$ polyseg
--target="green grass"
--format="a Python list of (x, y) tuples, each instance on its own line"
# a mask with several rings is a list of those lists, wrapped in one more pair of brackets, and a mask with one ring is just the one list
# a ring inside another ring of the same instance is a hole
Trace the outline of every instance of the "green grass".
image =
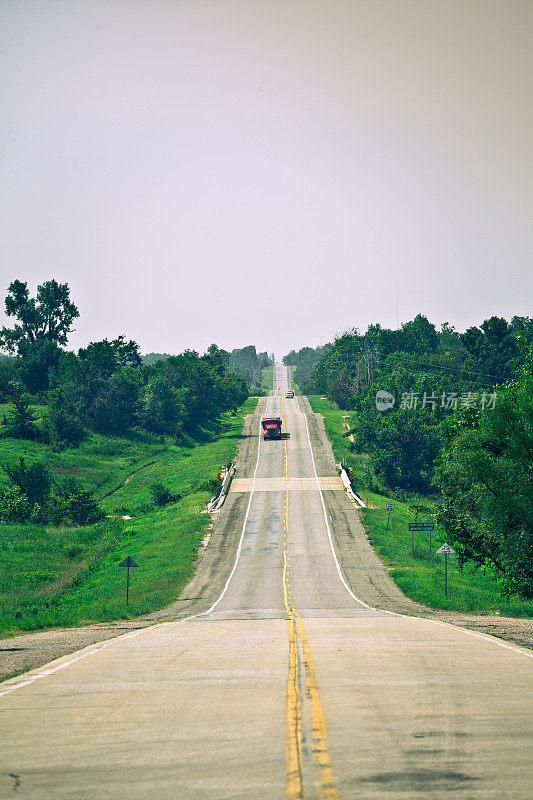
[[(111, 518), (96, 525), (77, 528), (55, 528), (39, 525), (0, 525), (0, 630), (4, 635), (23, 630), (132, 617), (158, 609), (176, 599), (193, 574), (196, 554), (210, 523), (210, 515), (202, 513), (217, 484), (216, 477), (224, 462), (234, 456), (246, 414), (253, 413), (257, 400), (250, 398), (236, 416), (224, 415), (218, 437), (212, 432), (200, 432), (201, 444), (190, 442), (178, 446), (158, 441), (153, 437), (134, 437), (130, 440), (108, 437), (92, 437), (80, 448), (73, 448), (58, 455), (48, 453), (51, 462), (65, 474), (73, 474), (88, 486), (98, 486), (99, 490), (120, 487), (101, 503)], [(148, 486), (155, 482), (162, 482), (183, 499), (162, 509), (153, 509)], [(17, 446), (29, 456), (44, 456), (44, 446), (4, 439), (0, 444), (3, 461), (9, 449), (9, 457), (15, 457)], [(117, 564), (130, 554), (140, 566), (130, 572), (130, 606), (125, 603), (125, 570)], [(135, 472), (126, 485), (122, 485), (126, 475)], [(134, 519), (123, 521), (121, 515), (130, 515)], [(106, 469), (111, 474), (104, 480)]]
[[(223, 416), (224, 431), (222, 435), (210, 434), (207, 442), (192, 447), (173, 445), (167, 446), (165, 450), (139, 462), (138, 469), (120, 489), (105, 499), (102, 504), (109, 513), (135, 514), (139, 510), (143, 510), (147, 503), (151, 502), (149, 487), (156, 482), (162, 482), (174, 493), (184, 496), (200, 492), (214, 493), (216, 477), (224, 462), (233, 458), (236, 446), (241, 434), (244, 417), (255, 409), (257, 399), (249, 398), (235, 418), (227, 414)], [(149, 463), (153, 457), (154, 463)]]
[(261, 385), (264, 390), (268, 393), (273, 387), (273, 382), (274, 366), (272, 365), (268, 367), (262, 369)]
[[(499, 612), (502, 616), (525, 617), (533, 616), (533, 601), (501, 597), (498, 577), (489, 569), (484, 570), (468, 564), (460, 572), (455, 556), (448, 556), (448, 597), (444, 596), (444, 556), (438, 556), (434, 553), (444, 541), (444, 531), (437, 529), (432, 535), (432, 555), (429, 554), (429, 533), (415, 533), (415, 548), (413, 557), (411, 535), (407, 524), (415, 520), (414, 510), (409, 507), (416, 503), (422, 503), (429, 511), (418, 517), (418, 521), (431, 521), (436, 505), (427, 498), (413, 497), (409, 502), (402, 502), (369, 490), (372, 480), (367, 455), (353, 453), (348, 439), (343, 434), (343, 413), (333, 401), (312, 395), (309, 399), (314, 411), (323, 415), (327, 432), (338, 460), (345, 457), (355, 473), (354, 488), (370, 507), (362, 511), (364, 525), (370, 541), (394, 580), (406, 595), (412, 599), (434, 608), (464, 612), (485, 614)], [(386, 501), (393, 499), (395, 504), (387, 531)], [(348, 422), (351, 428), (355, 421), (355, 412), (350, 412)]]
[[(41, 418), (44, 414), (48, 406), (45, 405), (30, 403), (31, 407), (35, 413), (37, 418)], [(4, 414), (8, 412), (13, 410), (14, 407), (12, 403), (0, 403), (0, 425)]]
[[(36, 421), (38, 426), (40, 426), (44, 415), (47, 409), (47, 405), (35, 404), (30, 404), (33, 411), (35, 415)], [(0, 430), (4, 425), (4, 415), (13, 410), (14, 407), (12, 403), (0, 403)]]
[[(140, 433), (133, 433), (130, 438), (108, 437), (93, 433), (78, 447), (73, 447), (54, 454), (46, 444), (8, 438), (0, 440), (0, 464), (12, 463), (22, 456), (29, 461), (42, 460), (48, 464), (56, 478), (73, 477), (80, 481), (89, 489), (95, 491), (97, 497), (101, 497), (121, 484), (131, 472), (144, 464), (162, 457), (169, 449), (169, 445), (156, 437)], [(3, 470), (0, 474), (0, 487), (10, 483)]]
[[(387, 532), (387, 515), (385, 508), (387, 498), (370, 493), (374, 507), (364, 511), (364, 522), (370, 541), (387, 567), (391, 568), (389, 574), (408, 597), (434, 608), (474, 613), (499, 613), (505, 616), (533, 616), (533, 601), (523, 601), (518, 598), (506, 599), (500, 595), (498, 580), (494, 572), (467, 564), (462, 572), (458, 569), (456, 556), (448, 556), (448, 597), (444, 596), (445, 572), (445, 560), (443, 555), (435, 555), (436, 551), (445, 540), (444, 530), (437, 529), (432, 535), (432, 553), (429, 555), (429, 532), (415, 532), (415, 556), (412, 551), (412, 535), (408, 529), (408, 523), (414, 521), (414, 514), (407, 503), (395, 501), (394, 511), (390, 517), (390, 524)], [(432, 520), (431, 514), (419, 515), (419, 520)], [(431, 508), (432, 504), (427, 501), (423, 504)]]
[(346, 417), (346, 422), (350, 429), (355, 425), (356, 413), (341, 410), (336, 403), (322, 396), (307, 396), (314, 412), (319, 413), (324, 417), (325, 428), (332, 445), (335, 456), (339, 463), (345, 458), (347, 465), (354, 470), (354, 479), (353, 483), (354, 489), (366, 502), (368, 498), (368, 485), (372, 486), (373, 482), (370, 473), (368, 454), (355, 452), (353, 444), (346, 434), (347, 430), (343, 426), (343, 418)]

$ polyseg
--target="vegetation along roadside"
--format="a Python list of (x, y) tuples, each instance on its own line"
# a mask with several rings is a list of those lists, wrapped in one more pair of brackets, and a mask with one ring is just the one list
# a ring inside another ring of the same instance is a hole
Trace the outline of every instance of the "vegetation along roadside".
[[(384, 494), (377, 490), (377, 481), (372, 475), (368, 454), (353, 452), (342, 421), (355, 425), (355, 411), (348, 415), (333, 401), (318, 395), (312, 395), (307, 397), (314, 412), (321, 414), (336, 457), (339, 462), (345, 459), (347, 466), (354, 472), (353, 486), (369, 507), (361, 510), (362, 520), (370, 541), (388, 570), (391, 577), (408, 597), (436, 609), (484, 614), (499, 613), (504, 616), (521, 617), (533, 617), (533, 600), (502, 594), (501, 580), (494, 569), (467, 563), (460, 568), (456, 556), (448, 557), (448, 597), (444, 596), (444, 557), (435, 553), (447, 538), (443, 526), (436, 522), (431, 538), (431, 556), (429, 532), (415, 532), (413, 555), (413, 538), (408, 526), (410, 522), (436, 521), (438, 510), (436, 499), (414, 494), (399, 501), (395, 492)], [(386, 511), (387, 501), (394, 501), (394, 511), (389, 516)]]
[[(252, 384), (259, 382), (271, 359), (251, 345), (230, 353), (212, 344), (203, 355), (188, 350), (178, 355), (152, 354), (144, 360), (136, 343), (122, 336), (91, 343), (76, 353), (66, 349), (68, 337), (79, 311), (70, 298), (69, 286), (52, 280), (40, 285), (32, 298), (24, 281), (11, 282), (5, 302), (6, 313), (14, 322), (0, 330), (0, 348), (8, 353), (0, 358), (0, 631), (5, 635), (16, 631), (129, 617), (155, 610), (176, 599), (192, 574), (198, 549), (209, 528), (209, 515), (201, 513), (218, 487), (218, 476), (225, 462), (234, 458), (245, 415), (254, 411), (257, 400), (249, 396)], [(129, 606), (125, 601), (125, 574), (117, 565), (128, 554), (138, 563), (131, 576)]]
[[(533, 320), (516, 317), (509, 323), (496, 316), (461, 334), (445, 323), (439, 330), (420, 314), (394, 331), (372, 324), (364, 335), (348, 330), (320, 351), (304, 347), (303, 357), (293, 351), (286, 358), (299, 377), (315, 411), (324, 415), (326, 428), (339, 461), (344, 458), (353, 473), (354, 488), (370, 502), (363, 514), (367, 534), (400, 587), (412, 598), (438, 608), (522, 616), (533, 615)], [(456, 553), (448, 558), (448, 596), (444, 597), (444, 558), (434, 552), (446, 539)], [(409, 522), (435, 522), (431, 554), (428, 531), (417, 531), (414, 542), (408, 529)], [(395, 503), (390, 519), (384, 508), (387, 500)]]
[[(0, 524), (0, 629), (4, 634), (53, 626), (65, 626), (132, 617), (159, 609), (176, 599), (192, 576), (198, 550), (209, 529), (210, 516), (202, 513), (217, 487), (217, 474), (223, 464), (234, 457), (245, 416), (254, 411), (257, 400), (250, 397), (235, 415), (227, 413), (221, 419), (218, 433), (205, 431), (205, 440), (185, 445), (137, 442), (100, 436), (90, 440), (76, 452), (67, 451), (53, 458), (55, 474), (75, 470), (79, 480), (86, 478), (88, 486), (109, 469), (120, 486), (99, 504), (107, 514), (104, 519), (92, 525)], [(129, 605), (125, 603), (125, 573), (117, 564), (129, 554), (140, 566), (131, 573)], [(132, 475), (126, 483), (123, 478), (126, 474)]]

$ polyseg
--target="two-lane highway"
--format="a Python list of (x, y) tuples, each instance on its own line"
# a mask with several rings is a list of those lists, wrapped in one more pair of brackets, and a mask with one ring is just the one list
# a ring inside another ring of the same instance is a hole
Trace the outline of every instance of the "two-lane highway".
[[(87, 649), (0, 685), (2, 732), (0, 798), (164, 798), (225, 800), (231, 798), (419, 798), (529, 798), (533, 793), (531, 758), (533, 653), (441, 623), (395, 615), (372, 608), (355, 586), (347, 586), (333, 548), (328, 507), (348, 502), (337, 475), (320, 465), (332, 463), (331, 454), (323, 452), (298, 399), (283, 399), (290, 380), (286, 367), (276, 366), (274, 393), (260, 404), (251, 428), (256, 454), (248, 472), (238, 471), (230, 494), (243, 498), (237, 549), (231, 572), (220, 576), (220, 592), (215, 602), (192, 618), (143, 630)], [(260, 415), (282, 416), (289, 438), (263, 442), (260, 435)]]

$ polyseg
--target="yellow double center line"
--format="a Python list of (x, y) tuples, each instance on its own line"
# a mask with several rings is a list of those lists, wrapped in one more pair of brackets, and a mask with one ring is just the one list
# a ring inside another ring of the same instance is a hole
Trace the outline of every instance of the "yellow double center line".
[[(320, 800), (338, 800), (338, 794), (334, 780), (328, 744), (325, 716), (316, 678), (311, 651), (301, 616), (294, 608), (291, 594), (290, 571), (287, 542), (289, 523), (288, 511), (289, 506), (288, 462), (287, 443), (285, 439), (284, 446), (285, 494), (284, 503), (285, 507), (283, 541), (283, 589), (284, 603), (288, 618), (289, 640), (289, 666), (287, 684), (286, 728), (287, 732), (286, 759), (287, 776), (286, 781), (286, 795), (288, 800), (305, 800), (302, 764), (302, 701), (299, 684), (299, 666), (298, 633), (302, 644), (306, 680), (307, 692), (310, 701), (313, 738), (312, 748), (313, 760), (317, 773), (316, 782)], [(285, 428), (284, 402), (282, 397), (282, 416)]]

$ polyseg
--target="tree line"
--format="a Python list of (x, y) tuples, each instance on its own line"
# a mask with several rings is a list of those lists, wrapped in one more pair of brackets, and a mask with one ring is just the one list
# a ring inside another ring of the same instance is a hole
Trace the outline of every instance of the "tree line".
[(296, 364), (295, 380), (306, 394), (325, 393), (343, 409), (356, 410), (355, 443), (349, 447), (369, 454), (372, 468), (367, 477), (369, 487), (405, 500), (409, 492), (437, 497), (439, 508), (438, 516), (463, 565), (467, 561), (494, 567), (501, 576), (503, 590), (533, 597), (533, 319), (515, 316), (510, 322), (495, 316), (462, 333), (445, 323), (438, 329), (421, 313), (395, 331), (371, 324), (363, 335), (354, 329), (340, 335), (320, 352), (309, 353), (310, 348), (289, 354), (285, 363)]
[[(35, 297), (30, 297), (27, 283), (17, 280), (10, 284), (5, 302), (6, 313), (14, 322), (0, 330), (0, 348), (11, 357), (0, 360), (0, 402), (12, 403), (12, 409), (4, 414), (1, 436), (45, 442), (55, 450), (78, 445), (93, 432), (109, 435), (127, 435), (136, 428), (153, 434), (181, 438), (211, 424), (225, 411), (235, 410), (249, 397), (248, 374), (242, 374), (230, 353), (212, 344), (203, 355), (193, 350), (143, 363), (138, 344), (124, 336), (92, 342), (75, 353), (65, 348), (79, 311), (71, 299), (68, 285), (51, 280), (39, 285)], [(89, 501), (73, 485), (60, 492), (23, 462), (16, 471), (5, 469), (13, 485), (11, 492), (0, 503), (0, 517), (76, 521), (76, 513), (69, 505), (68, 497), (77, 494), (78, 507)], [(38, 497), (30, 497), (26, 488), (33, 479), (43, 487)], [(38, 401), (46, 406), (44, 414), (38, 419), (33, 406)], [(246, 349), (249, 363), (260, 360), (252, 346)], [(97, 512), (93, 509), (85, 514), (88, 522)]]

